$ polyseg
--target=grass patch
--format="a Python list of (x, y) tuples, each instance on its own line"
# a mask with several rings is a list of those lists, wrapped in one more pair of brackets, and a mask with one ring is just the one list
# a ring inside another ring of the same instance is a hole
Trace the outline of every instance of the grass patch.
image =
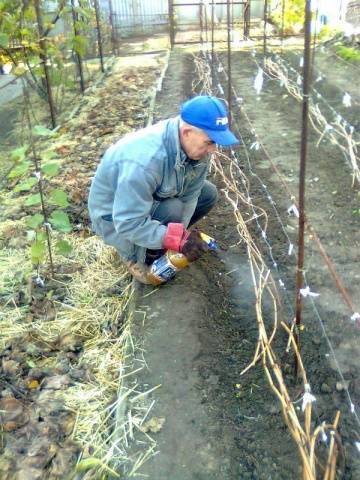
[(338, 55), (345, 60), (356, 64), (360, 64), (360, 52), (358, 49), (351, 47), (347, 47), (342, 45), (335, 48), (336, 54)]

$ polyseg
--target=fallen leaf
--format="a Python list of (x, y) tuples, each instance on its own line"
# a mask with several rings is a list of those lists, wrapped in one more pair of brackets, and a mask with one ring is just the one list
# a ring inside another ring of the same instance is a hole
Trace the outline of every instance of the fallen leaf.
[(28, 417), (21, 402), (14, 398), (10, 397), (8, 398), (4, 398), (0, 400), (0, 412), (1, 423), (5, 431), (9, 432), (18, 428), (22, 426), (28, 422)]
[(72, 383), (70, 378), (68, 375), (64, 374), (65, 375), (57, 375), (47, 378), (42, 386), (43, 389), (54, 390), (59, 390), (64, 389), (70, 385)]
[(20, 364), (16, 361), (9, 359), (3, 359), (2, 362), (2, 366), (3, 372), (7, 375), (13, 375), (13, 376), (19, 373), (21, 373), (21, 369)]
[(37, 389), (40, 385), (38, 381), (34, 379), (28, 382), (28, 389)]
[(152, 418), (140, 426), (140, 430), (145, 433), (151, 431), (149, 432), (155, 433), (159, 432), (162, 428), (165, 422), (165, 418), (161, 417), (152, 417)]

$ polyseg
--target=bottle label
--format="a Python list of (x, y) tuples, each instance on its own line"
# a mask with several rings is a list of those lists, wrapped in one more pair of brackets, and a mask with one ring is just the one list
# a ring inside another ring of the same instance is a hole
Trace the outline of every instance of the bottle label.
[(151, 269), (151, 274), (159, 278), (162, 282), (166, 282), (170, 280), (170, 279), (174, 277), (178, 269), (170, 262), (166, 255), (164, 255), (158, 259), (153, 262)]

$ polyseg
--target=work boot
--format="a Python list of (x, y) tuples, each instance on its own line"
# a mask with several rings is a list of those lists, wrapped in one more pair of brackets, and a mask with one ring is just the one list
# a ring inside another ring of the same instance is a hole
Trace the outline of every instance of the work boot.
[(150, 285), (151, 283), (148, 279), (149, 268), (146, 264), (139, 263), (132, 261), (125, 261), (124, 259), (124, 263), (128, 269), (129, 273), (137, 280), (141, 283), (144, 284)]

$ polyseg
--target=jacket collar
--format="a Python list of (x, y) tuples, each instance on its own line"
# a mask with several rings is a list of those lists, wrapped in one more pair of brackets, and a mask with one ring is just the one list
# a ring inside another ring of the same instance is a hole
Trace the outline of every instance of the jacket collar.
[(170, 158), (175, 158), (175, 162), (174, 166), (177, 168), (184, 165), (188, 158), (186, 154), (182, 148), (181, 149), (179, 134), (180, 120), (180, 116), (176, 116), (178, 117), (171, 118), (168, 122), (166, 138), (165, 139), (166, 149)]

